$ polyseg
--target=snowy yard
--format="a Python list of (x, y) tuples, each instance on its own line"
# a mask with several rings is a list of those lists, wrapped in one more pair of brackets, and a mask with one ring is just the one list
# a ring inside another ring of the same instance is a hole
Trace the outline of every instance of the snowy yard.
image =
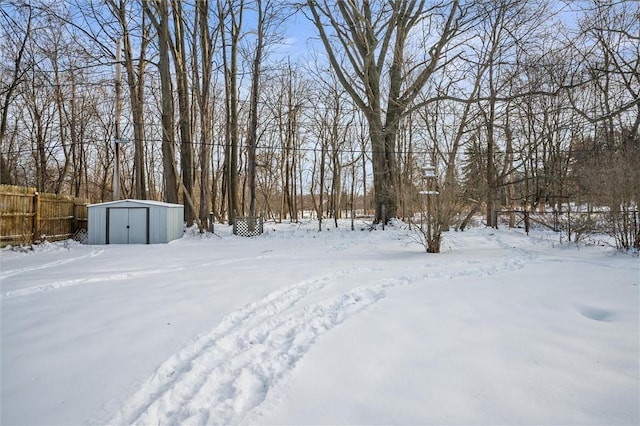
[(219, 236), (190, 234), (167, 245), (92, 246), (73, 243), (44, 245), (29, 253), (1, 250), (1, 424), (36, 424), (442, 424), (637, 425), (640, 421), (639, 315), (640, 261), (609, 247), (559, 244), (556, 234), (535, 232), (529, 237), (521, 230), (475, 228), (463, 233), (447, 232), (442, 254), (428, 254), (410, 238), (409, 231), (396, 226), (372, 232), (333, 228), (317, 233), (317, 223), (268, 225), (263, 236), (251, 239), (230, 235), (230, 227), (217, 226)]

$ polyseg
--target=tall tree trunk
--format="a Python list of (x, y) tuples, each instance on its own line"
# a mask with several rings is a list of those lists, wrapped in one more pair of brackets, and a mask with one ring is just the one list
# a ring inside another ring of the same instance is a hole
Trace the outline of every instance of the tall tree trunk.
[(262, 0), (256, 0), (257, 20), (255, 53), (253, 58), (252, 67), (252, 77), (250, 99), (250, 110), (248, 140), (248, 154), (247, 174), (249, 194), (249, 217), (256, 217), (256, 156), (257, 138), (258, 116), (258, 104), (260, 92), (261, 65), (263, 54), (264, 43), (265, 19)]
[(154, 25), (158, 36), (158, 42), (159, 56), (158, 65), (161, 83), (161, 97), (162, 109), (161, 113), (162, 133), (162, 154), (165, 200), (170, 203), (178, 203), (178, 178), (175, 166), (174, 107), (170, 68), (170, 58), (169, 13), (167, 3), (163, 1), (155, 2), (158, 18), (150, 8), (150, 0), (145, 0), (143, 4), (146, 12)]
[[(185, 199), (193, 197), (193, 143), (192, 139), (191, 106), (189, 95), (188, 73), (187, 66), (187, 59), (184, 34), (182, 1), (178, 0), (172, 0), (174, 30), (173, 57), (174, 68), (176, 75), (176, 90), (178, 99), (179, 115), (179, 120), (178, 125), (180, 132), (180, 159), (182, 178), (182, 186), (186, 194), (184, 194)], [(192, 225), (197, 212), (194, 211), (190, 203), (185, 203), (185, 220), (188, 226)]]
[[(59, 66), (59, 54), (57, 46), (52, 54), (52, 62), (54, 74), (55, 90), (55, 100), (59, 131), (60, 143), (63, 153), (63, 166), (59, 170), (58, 176), (56, 180), (54, 192), (59, 195), (63, 189), (63, 185), (68, 173), (70, 166), (70, 148), (71, 144), (68, 135), (69, 127), (65, 115), (66, 105), (65, 107), (66, 95), (62, 90), (62, 84)], [(71, 103), (74, 103), (75, 91), (75, 78), (71, 76), (72, 85), (71, 90)]]
[[(225, 4), (227, 9), (223, 8), (222, 0), (218, 0), (218, 8), (220, 19), (223, 59), (225, 72), (226, 126), (225, 132), (226, 136), (225, 169), (228, 202), (227, 213), (229, 223), (234, 222), (236, 213), (241, 212), (239, 201), (238, 160), (239, 131), (238, 114), (238, 48), (244, 8), (244, 1), (240, 1), (240, 5)], [(227, 16), (230, 20), (230, 29), (225, 28), (225, 23)], [(227, 32), (231, 40), (227, 42)]]
[[(196, 20), (197, 24), (194, 28), (194, 40), (199, 40), (201, 75), (199, 75), (198, 66), (194, 64), (196, 91), (199, 109), (200, 129), (200, 194), (199, 217), (202, 224), (208, 223), (209, 211), (213, 211), (211, 203), (211, 153), (212, 149), (211, 142), (211, 130), (210, 93), (212, 73), (212, 43), (209, 28), (209, 0), (196, 1)], [(194, 41), (194, 47), (193, 58), (197, 57)]]

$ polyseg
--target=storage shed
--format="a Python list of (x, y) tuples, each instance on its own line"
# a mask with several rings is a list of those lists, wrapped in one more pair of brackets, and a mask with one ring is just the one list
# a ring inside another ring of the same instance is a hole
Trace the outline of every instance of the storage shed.
[(126, 199), (117, 201), (88, 205), (88, 244), (148, 244), (165, 243), (182, 237), (184, 230), (184, 205), (145, 200)]

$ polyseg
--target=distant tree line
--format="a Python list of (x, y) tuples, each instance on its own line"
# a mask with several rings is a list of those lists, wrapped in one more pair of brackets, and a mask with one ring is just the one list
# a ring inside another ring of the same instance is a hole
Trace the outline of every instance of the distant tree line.
[[(431, 235), (439, 249), (439, 234), (472, 212), (482, 212), (487, 226), (496, 226), (500, 210), (537, 210), (608, 209), (614, 229), (627, 235), (625, 246), (640, 245), (635, 215), (640, 197), (640, 5), (639, 1), (463, 0), (305, 0), (295, 1), (265, 0), (3, 0), (0, 10), (1, 63), (0, 182), (35, 187), (39, 190), (107, 201), (119, 198), (155, 199), (184, 204), (187, 223), (204, 227), (212, 211), (217, 220), (232, 222), (235, 216), (265, 214), (280, 220), (298, 220), (303, 210), (314, 210), (317, 218), (338, 218), (347, 211), (368, 211), (379, 224), (395, 217), (407, 219), (424, 210), (425, 194), (432, 194)], [(309, 28), (306, 53), (291, 53), (287, 36), (296, 25)], [(436, 170), (429, 192), (424, 170)], [(118, 194), (114, 194), (114, 165), (118, 166)]]

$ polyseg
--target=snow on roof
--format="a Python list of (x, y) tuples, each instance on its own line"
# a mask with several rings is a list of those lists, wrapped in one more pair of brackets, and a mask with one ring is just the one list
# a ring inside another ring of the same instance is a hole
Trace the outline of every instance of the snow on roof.
[(158, 201), (150, 200), (125, 199), (123, 200), (117, 200), (108, 202), (91, 204), (87, 206), (89, 207), (104, 206), (108, 206), (115, 205), (127, 202), (132, 203), (150, 206), (159, 206), (175, 208), (184, 206), (180, 204), (175, 204)]

